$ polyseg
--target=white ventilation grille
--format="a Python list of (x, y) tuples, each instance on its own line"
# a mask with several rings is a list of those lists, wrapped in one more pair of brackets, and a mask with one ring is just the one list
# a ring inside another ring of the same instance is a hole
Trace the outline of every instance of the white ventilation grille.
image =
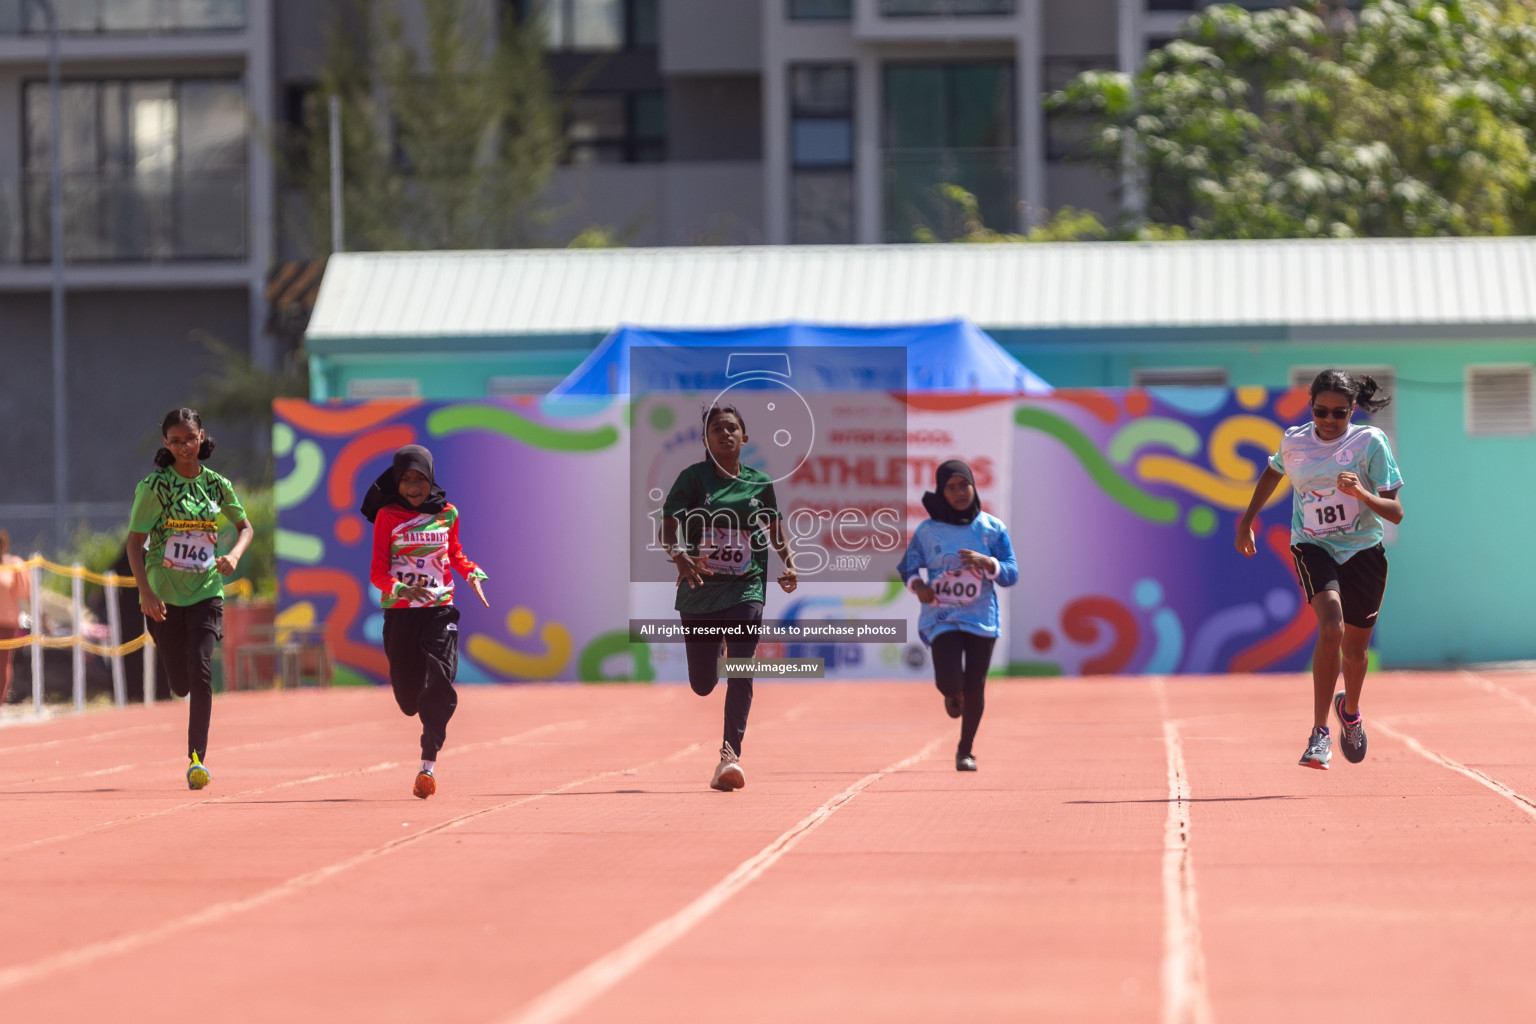
[(1149, 367), (1133, 369), (1132, 374), (1132, 385), (1139, 387), (1227, 387), (1229, 378), (1227, 369), (1223, 367)]
[(1536, 365), (1493, 365), (1489, 366), (1469, 366), (1465, 368), (1465, 405), (1467, 434), (1474, 436), (1518, 435), (1536, 433)]
[(492, 376), (487, 379), (486, 392), (488, 397), (508, 397), (546, 394), (563, 380), (563, 376), (535, 375), (523, 376)]
[[(1367, 415), (1358, 410), (1352, 422), (1367, 422), (1384, 431), (1395, 450), (1396, 444), (1395, 428), (1398, 399), (1394, 368), (1382, 366), (1312, 366), (1308, 367), (1292, 367), (1290, 371), (1290, 386), (1309, 388), (1315, 377), (1325, 369), (1341, 369), (1356, 377), (1370, 375), (1378, 384), (1378, 394), (1393, 399), (1388, 405), (1378, 412)], [(1307, 414), (1310, 419), (1310, 409)]]
[(421, 396), (419, 381), (413, 378), (357, 379), (347, 381), (346, 398), (353, 399), (414, 398)]

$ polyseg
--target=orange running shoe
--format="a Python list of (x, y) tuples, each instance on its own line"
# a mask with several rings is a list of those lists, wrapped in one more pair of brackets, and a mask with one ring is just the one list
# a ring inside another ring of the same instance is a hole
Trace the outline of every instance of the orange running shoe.
[(431, 771), (421, 770), (416, 777), (412, 792), (417, 798), (425, 799), (433, 795), (436, 789), (434, 776)]

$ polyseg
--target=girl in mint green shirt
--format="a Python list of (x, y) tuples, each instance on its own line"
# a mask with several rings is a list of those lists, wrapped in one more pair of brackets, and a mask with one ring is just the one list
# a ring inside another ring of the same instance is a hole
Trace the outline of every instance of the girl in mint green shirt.
[[(1357, 376), (1333, 368), (1319, 373), (1310, 386), (1311, 422), (1286, 430), (1237, 526), (1236, 548), (1248, 558), (1257, 551), (1253, 522), (1283, 479), (1293, 486), (1290, 549), (1297, 578), (1317, 618), (1318, 632), (1313, 657), (1313, 727), (1299, 764), (1314, 769), (1328, 769), (1331, 759), (1330, 711), (1338, 718), (1340, 747), (1348, 762), (1357, 763), (1365, 758), (1367, 742), (1359, 705), (1366, 673), (1369, 642), (1382, 603), (1387, 577), (1383, 522), (1401, 523), (1404, 509), (1398, 496), (1403, 480), (1385, 434), (1377, 427), (1350, 422), (1357, 407), (1374, 414), (1389, 403), (1371, 376)], [(1342, 670), (1343, 689), (1335, 691)]]

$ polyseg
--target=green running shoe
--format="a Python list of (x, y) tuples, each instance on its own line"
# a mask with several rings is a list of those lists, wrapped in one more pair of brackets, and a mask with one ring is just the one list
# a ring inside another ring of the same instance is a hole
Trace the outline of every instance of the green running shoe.
[(186, 778), (189, 790), (201, 790), (209, 784), (211, 776), (209, 770), (202, 764), (198, 755), (194, 752), (192, 756), (192, 760), (186, 772)]

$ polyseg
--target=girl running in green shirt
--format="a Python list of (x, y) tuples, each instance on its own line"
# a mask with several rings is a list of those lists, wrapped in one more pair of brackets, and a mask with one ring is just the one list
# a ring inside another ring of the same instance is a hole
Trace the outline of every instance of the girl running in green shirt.
[[(165, 664), (172, 692), (181, 697), (190, 697), (187, 782), (190, 789), (203, 789), (211, 778), (205, 765), (211, 710), (211, 663), (215, 643), (222, 638), (223, 586), (221, 576), (232, 575), (255, 534), (229, 480), (200, 464), (214, 452), (215, 440), (204, 431), (199, 414), (188, 407), (168, 412), (161, 425), (165, 445), (155, 455), (156, 470), (137, 485), (127, 541), (127, 555), (138, 589), (147, 629)], [(238, 531), (231, 549), (221, 557), (216, 551), (219, 515)]]
[[(741, 452), (748, 439), (743, 417), (732, 405), (712, 405), (703, 414), (707, 458), (681, 471), (663, 505), (663, 538), (665, 549), (679, 571), (676, 607), (684, 624), (701, 631), (719, 630), (721, 635), (684, 639), (690, 684), (698, 695), (708, 696), (719, 683), (718, 661), (723, 643), (729, 658), (752, 658), (763, 614), (770, 544), (786, 566), (776, 580), (785, 593), (794, 592), (798, 581), (769, 475), (741, 463)], [(711, 787), (722, 791), (742, 788), (746, 782), (739, 760), (753, 693), (752, 677), (728, 678), (721, 758), (712, 776)]]

